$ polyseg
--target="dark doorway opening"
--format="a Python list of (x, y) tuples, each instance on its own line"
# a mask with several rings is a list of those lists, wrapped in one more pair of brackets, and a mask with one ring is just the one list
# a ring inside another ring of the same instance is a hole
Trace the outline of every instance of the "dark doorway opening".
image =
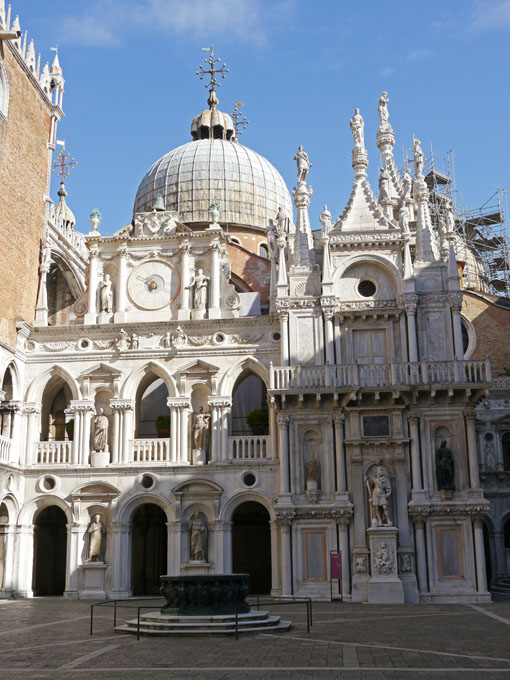
[(257, 594), (269, 594), (271, 587), (271, 550), (270, 521), (269, 512), (258, 502), (248, 501), (238, 506), (233, 515), (232, 544), (233, 562), (233, 573), (248, 573), (250, 577), (250, 593)]
[(484, 549), (485, 553), (485, 557), (486, 577), (489, 589), (492, 581), (492, 567), (491, 560), (490, 539), (489, 528), (485, 522), (482, 523), (483, 529)]
[(160, 575), (167, 575), (167, 520), (164, 511), (158, 506), (154, 504), (144, 504), (137, 509), (133, 516), (132, 523), (132, 585), (133, 595), (159, 595)]
[(66, 526), (67, 520), (65, 513), (57, 506), (49, 506), (40, 512), (36, 518), (34, 530), (34, 563), (33, 588), (35, 596), (62, 596), (65, 589), (67, 534)]

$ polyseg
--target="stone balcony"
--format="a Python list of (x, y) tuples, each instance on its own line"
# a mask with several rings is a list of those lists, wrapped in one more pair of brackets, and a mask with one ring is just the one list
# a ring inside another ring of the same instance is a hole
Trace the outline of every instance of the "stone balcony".
[(373, 364), (305, 365), (271, 367), (269, 391), (274, 393), (327, 392), (349, 391), (358, 388), (369, 388), (377, 391), (383, 389), (399, 390), (424, 386), (437, 388), (472, 387), (489, 387), (491, 379), (490, 360), (398, 362)]

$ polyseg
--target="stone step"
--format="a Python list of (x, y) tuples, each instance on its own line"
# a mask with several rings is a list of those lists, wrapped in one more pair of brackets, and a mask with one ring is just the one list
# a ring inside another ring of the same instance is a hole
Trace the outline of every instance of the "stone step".
[[(140, 635), (164, 636), (195, 635), (211, 635), (226, 634), (230, 635), (235, 634), (235, 625), (234, 628), (223, 629), (218, 629), (209, 627), (181, 629), (164, 629), (140, 628)], [(292, 622), (280, 620), (276, 625), (267, 626), (239, 627), (237, 633), (252, 633), (274, 631), (285, 631), (290, 629)], [(131, 634), (136, 634), (136, 622), (134, 627), (128, 626), (118, 626), (114, 629), (116, 633)]]
[[(154, 621), (145, 619), (140, 617), (140, 625), (147, 629), (156, 630), (189, 630), (200, 629), (223, 630), (235, 630), (235, 620), (208, 622), (202, 621), (198, 622), (188, 621), (184, 622), (172, 621)], [(249, 628), (255, 627), (262, 628), (278, 624), (280, 620), (280, 616), (269, 616), (262, 620), (258, 619), (252, 620), (238, 620), (238, 627)], [(126, 622), (126, 626), (135, 630), (137, 626), (137, 620), (133, 619)]]
[[(235, 622), (235, 614), (221, 615), (198, 615), (194, 616), (176, 615), (169, 615), (158, 612), (150, 612), (140, 616), (140, 621), (146, 621), (167, 623), (180, 622), (208, 623), (229, 622)], [(269, 611), (263, 610), (257, 610), (246, 613), (238, 614), (238, 621), (258, 621), (266, 619), (269, 615)]]

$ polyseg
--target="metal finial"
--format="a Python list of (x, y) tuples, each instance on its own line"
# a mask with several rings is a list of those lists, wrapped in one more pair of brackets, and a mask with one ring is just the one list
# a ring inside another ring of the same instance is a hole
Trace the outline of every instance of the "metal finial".
[(71, 170), (74, 170), (78, 162), (70, 154), (65, 152), (65, 146), (58, 154), (56, 158), (53, 162), (52, 171), (55, 172), (58, 168), (57, 176), (61, 176), (62, 181), (69, 176)]
[(224, 62), (220, 68), (214, 67), (222, 62), (219, 58), (214, 59), (213, 45), (207, 48), (202, 48), (203, 51), (209, 52), (209, 57), (204, 60), (205, 64), (209, 67), (206, 70), (201, 64), (195, 74), (199, 76), (201, 81), (206, 75), (210, 79), (209, 83), (205, 84), (204, 87), (210, 90), (210, 96), (208, 101), (210, 108), (215, 108), (218, 103), (215, 93), (216, 88), (222, 85), (216, 80), (216, 75), (221, 74), (221, 77), (224, 79), (229, 71)]
[(231, 115), (233, 122), (236, 137), (242, 134), (242, 130), (240, 128), (246, 129), (249, 122), (244, 115), (240, 114), (237, 107), (242, 107), (246, 104), (236, 101), (234, 109), (232, 115)]

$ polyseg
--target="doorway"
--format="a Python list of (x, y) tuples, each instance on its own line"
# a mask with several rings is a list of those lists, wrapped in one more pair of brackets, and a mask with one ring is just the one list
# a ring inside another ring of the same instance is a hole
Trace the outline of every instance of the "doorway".
[(160, 581), (160, 575), (167, 575), (167, 519), (163, 510), (155, 504), (148, 503), (140, 506), (135, 512), (132, 521), (132, 587), (133, 595), (159, 595)]
[(233, 517), (232, 540), (232, 558), (233, 573), (249, 573), (250, 594), (269, 594), (271, 589), (271, 548), (270, 519), (268, 511), (259, 502), (247, 501), (236, 508)]
[(67, 543), (66, 516), (63, 510), (57, 506), (53, 505), (42, 510), (36, 518), (34, 530), (34, 563), (33, 588), (35, 596), (62, 596), (65, 589), (66, 561)]

